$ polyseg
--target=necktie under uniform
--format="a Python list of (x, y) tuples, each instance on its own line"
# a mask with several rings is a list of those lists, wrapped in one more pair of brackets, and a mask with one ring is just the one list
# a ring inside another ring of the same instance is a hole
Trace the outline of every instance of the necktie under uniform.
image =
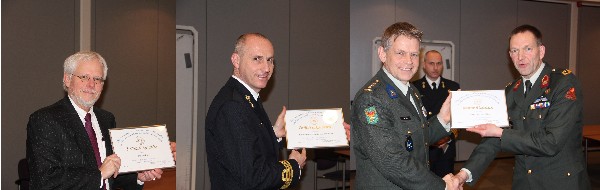
[(531, 84), (530, 80), (526, 80), (525, 83), (525, 87), (526, 89), (524, 95), (525, 93), (525, 97), (527, 97), (527, 95), (531, 90), (532, 86), (532, 82)]

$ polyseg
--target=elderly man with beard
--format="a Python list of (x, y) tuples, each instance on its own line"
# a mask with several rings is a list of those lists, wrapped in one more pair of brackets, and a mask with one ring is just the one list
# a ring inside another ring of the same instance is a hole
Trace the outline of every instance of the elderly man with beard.
[(108, 130), (116, 127), (115, 119), (112, 113), (93, 106), (100, 97), (107, 74), (108, 67), (103, 57), (96, 52), (79, 52), (65, 59), (64, 66), (63, 87), (68, 95), (54, 104), (36, 111), (30, 116), (27, 128), (27, 138), (26, 147), (32, 189), (135, 189), (142, 189), (144, 181), (154, 180), (161, 177), (162, 170), (158, 169), (150, 170), (137, 173), (118, 175), (118, 171), (120, 167), (120, 158), (113, 153)]

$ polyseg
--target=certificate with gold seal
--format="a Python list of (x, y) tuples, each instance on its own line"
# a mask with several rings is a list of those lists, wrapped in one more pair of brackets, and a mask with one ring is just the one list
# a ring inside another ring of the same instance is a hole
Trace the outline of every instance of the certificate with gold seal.
[(305, 148), (337, 147), (348, 146), (345, 130), (343, 126), (343, 114), (341, 108), (332, 108), (330, 109), (313, 109), (291, 110), (287, 110), (285, 117), (287, 134), (286, 135), (288, 149)]
[(481, 90), (477, 91), (452, 91), (451, 106), (452, 128), (470, 128), (480, 124), (494, 124), (499, 127), (507, 127), (509, 126), (505, 94), (504, 90)]
[(122, 128), (115, 128), (109, 130), (114, 153), (120, 157), (121, 163), (119, 173), (124, 173), (147, 170), (158, 168), (166, 168), (175, 167), (175, 162), (170, 147), (170, 143), (166, 127), (165, 125), (154, 125), (152, 126), (145, 126)]

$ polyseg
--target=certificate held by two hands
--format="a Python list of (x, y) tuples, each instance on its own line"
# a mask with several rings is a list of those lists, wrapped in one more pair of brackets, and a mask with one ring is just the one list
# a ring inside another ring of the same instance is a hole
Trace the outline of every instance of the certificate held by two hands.
[(287, 110), (285, 114), (287, 147), (288, 149), (307, 148), (343, 147), (348, 146), (345, 130), (343, 126), (343, 114), (341, 108), (334, 108), (330, 109), (314, 109), (292, 110)]
[(175, 162), (170, 147), (170, 142), (165, 125), (156, 125), (152, 126), (146, 126), (122, 128), (115, 128), (109, 130), (114, 153), (120, 157), (121, 163), (119, 173), (125, 173), (148, 170), (158, 168), (168, 168), (175, 167)]
[(503, 90), (481, 90), (477, 91), (452, 91), (451, 104), (451, 128), (470, 128), (482, 124), (494, 124), (499, 127), (507, 127), (509, 126), (505, 94)]

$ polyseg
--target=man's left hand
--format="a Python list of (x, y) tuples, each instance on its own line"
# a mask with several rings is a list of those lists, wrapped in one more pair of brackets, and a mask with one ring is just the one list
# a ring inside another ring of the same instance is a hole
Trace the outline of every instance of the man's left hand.
[(285, 120), (286, 108), (287, 107), (283, 106), (282, 111), (279, 115), (275, 124), (273, 127), (273, 129), (277, 138), (281, 138), (286, 136), (286, 132), (285, 125), (286, 125)]
[(138, 171), (138, 176), (137, 178), (138, 180), (143, 182), (150, 181), (158, 179), (160, 179), (163, 172), (161, 169), (152, 169), (154, 170), (150, 170), (139, 172)]

